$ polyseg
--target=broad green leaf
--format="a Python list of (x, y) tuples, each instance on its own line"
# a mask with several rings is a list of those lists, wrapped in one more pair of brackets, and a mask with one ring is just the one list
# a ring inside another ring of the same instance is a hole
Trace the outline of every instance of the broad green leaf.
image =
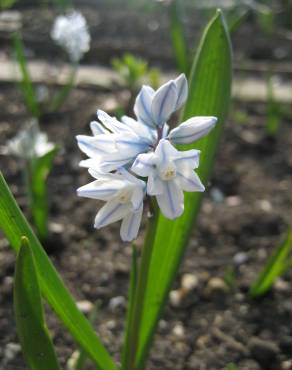
[(31, 112), (34, 117), (39, 117), (40, 113), (39, 105), (38, 104), (34, 89), (30, 76), (27, 66), (27, 63), (22, 42), (18, 34), (15, 34), (14, 39), (14, 46), (16, 57), (20, 70), (22, 77), (22, 79), (20, 83), (20, 87), (28, 110)]
[(254, 298), (261, 296), (268, 292), (275, 280), (285, 272), (289, 266), (287, 262), (292, 249), (292, 230), (290, 230), (286, 239), (275, 251), (272, 255), (268, 260), (267, 263), (250, 289), (250, 295)]
[[(223, 128), (224, 122), (229, 106), (231, 87), (231, 46), (228, 32), (221, 12), (217, 11), (215, 17), (211, 20), (204, 33), (193, 65), (189, 83), (189, 96), (181, 120), (185, 120), (192, 116), (209, 115), (218, 117), (218, 123), (210, 134), (193, 145), (183, 146), (179, 149), (187, 149), (194, 148), (202, 150), (200, 165), (198, 173), (204, 184), (208, 183), (216, 151)], [(180, 263), (199, 212), (202, 197), (202, 193), (185, 193), (185, 212), (179, 219), (172, 221), (160, 215), (157, 228), (157, 232), (148, 277), (148, 283), (145, 290), (144, 307), (139, 334), (139, 349), (136, 361), (136, 369), (141, 369), (161, 313), (166, 301), (171, 286), (175, 278)]]
[(78, 309), (75, 302), (49, 259), (18, 206), (5, 181), (0, 172), (0, 227), (3, 231), (11, 245), (17, 253), (20, 247), (20, 238), (25, 235), (28, 239), (34, 256), (40, 286), (42, 294), (78, 343), (88, 354), (100, 370), (115, 370), (117, 369), (112, 359), (93, 330), (89, 322)]
[(21, 344), (24, 357), (28, 366), (29, 370), (60, 370), (59, 366), (52, 342), (47, 329), (44, 317), (44, 313), (41, 298), (41, 294), (39, 286), (33, 257), (27, 237), (22, 237), (21, 242), (22, 244), (17, 257), (14, 284), (14, 307), (17, 331), (19, 339)]
[(34, 224), (36, 228), (38, 237), (43, 241), (48, 237), (48, 202), (47, 181), (47, 177), (51, 170), (53, 162), (58, 150), (56, 147), (50, 151), (43, 156), (34, 158), (30, 167), (30, 182), (29, 186), (30, 198), (30, 203)]
[(175, 55), (176, 65), (179, 71), (188, 75), (190, 67), (189, 58), (189, 52), (185, 34), (182, 22), (182, 5), (180, 0), (173, 0), (169, 6), (170, 29), (170, 33), (174, 55)]

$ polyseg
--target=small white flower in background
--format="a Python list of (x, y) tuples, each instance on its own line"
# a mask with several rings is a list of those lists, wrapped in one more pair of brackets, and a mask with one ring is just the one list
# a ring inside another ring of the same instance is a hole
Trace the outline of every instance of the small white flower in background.
[(80, 61), (83, 56), (90, 48), (90, 36), (86, 20), (82, 14), (76, 11), (72, 11), (66, 15), (58, 16), (55, 21), (51, 32), (51, 36), (54, 41), (60, 46), (65, 49), (69, 56), (72, 62), (76, 63)]
[[(173, 113), (182, 107), (188, 96), (188, 87), (186, 77), (182, 74), (177, 78), (164, 84), (156, 92), (149, 86), (143, 86), (136, 99), (134, 110), (137, 120), (126, 116), (122, 117), (120, 121), (102, 111), (98, 110), (97, 115), (100, 122), (94, 121), (90, 125), (93, 136), (77, 135), (78, 146), (89, 158), (80, 162), (80, 166), (88, 168), (91, 175), (97, 180), (78, 189), (78, 195), (108, 201), (98, 214), (95, 221), (95, 227), (100, 228), (118, 220), (122, 219), (121, 236), (123, 240), (132, 241), (137, 235), (142, 216), (144, 191), (138, 197), (141, 203), (139, 207), (132, 202), (138, 188), (146, 188), (148, 196), (155, 196), (162, 213), (168, 218), (173, 219), (179, 217), (184, 211), (184, 191), (193, 192), (206, 190), (194, 170), (199, 167), (200, 150), (177, 151), (172, 144), (189, 144), (208, 134), (217, 122), (217, 117), (193, 117), (182, 123), (170, 131), (167, 122)], [(147, 179), (147, 185), (139, 178), (135, 176)]]
[(39, 128), (38, 122), (35, 120), (31, 120), (27, 125), (27, 127), (20, 131), (15, 137), (8, 141), (6, 148), (6, 154), (11, 154), (27, 160), (34, 158), (38, 158), (43, 156), (55, 148), (55, 144), (49, 142), (46, 133), (41, 132)]
[(96, 216), (94, 226), (98, 229), (116, 221), (122, 220), (120, 234), (123, 241), (130, 241), (136, 238), (137, 236), (141, 221), (143, 209), (143, 200), (145, 193), (145, 185), (144, 181), (140, 180), (123, 169), (115, 173), (101, 174), (92, 169), (89, 169), (90, 174), (98, 180), (96, 180), (82, 187), (77, 190), (78, 195), (85, 197), (106, 201), (106, 203), (99, 211)]

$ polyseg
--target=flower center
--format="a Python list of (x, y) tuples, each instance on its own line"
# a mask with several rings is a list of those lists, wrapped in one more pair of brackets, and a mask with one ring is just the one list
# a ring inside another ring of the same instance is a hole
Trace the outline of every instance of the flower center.
[(117, 196), (117, 198), (118, 202), (122, 204), (126, 204), (126, 203), (130, 202), (131, 197), (132, 195), (132, 191), (129, 189), (124, 189), (122, 190), (121, 190)]
[(160, 169), (159, 174), (161, 179), (165, 181), (171, 180), (176, 177), (176, 168), (174, 164), (170, 163), (168, 165)]

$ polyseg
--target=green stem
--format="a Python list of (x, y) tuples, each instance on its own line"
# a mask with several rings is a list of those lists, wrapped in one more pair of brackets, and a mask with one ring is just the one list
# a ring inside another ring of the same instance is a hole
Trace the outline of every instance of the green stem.
[(145, 294), (147, 286), (149, 270), (151, 262), (152, 253), (155, 237), (158, 217), (159, 213), (156, 206), (153, 213), (153, 214), (149, 221), (144, 245), (142, 250), (142, 254), (138, 271), (138, 276), (137, 283), (134, 294), (132, 313), (130, 319), (128, 332), (126, 336), (125, 351), (124, 363), (122, 368), (125, 370), (134, 370), (136, 367), (136, 358), (139, 341), (139, 335), (144, 306)]

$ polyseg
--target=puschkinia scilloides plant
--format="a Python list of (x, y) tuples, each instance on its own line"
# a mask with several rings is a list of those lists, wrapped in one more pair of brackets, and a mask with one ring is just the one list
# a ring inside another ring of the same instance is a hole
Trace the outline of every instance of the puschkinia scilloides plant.
[(54, 95), (50, 96), (49, 91), (44, 87), (45, 93), (39, 93), (40, 90), (36, 89), (33, 85), (30, 73), (23, 43), (20, 35), (15, 34), (14, 39), (14, 49), (21, 76), (20, 88), (23, 95), (26, 106), (28, 110), (34, 117), (38, 118), (47, 111), (52, 112), (59, 110), (66, 100), (75, 83), (76, 75), (80, 61), (85, 53), (89, 51), (91, 38), (85, 17), (78, 11), (73, 10), (63, 15), (59, 15), (54, 21), (51, 32), (51, 37), (55, 43), (67, 53), (70, 63), (70, 71), (66, 82), (63, 87), (58, 90)]
[(216, 123), (217, 118), (212, 116), (204, 116), (192, 117), (170, 131), (167, 122), (173, 113), (182, 107), (188, 97), (188, 85), (185, 75), (181, 73), (179, 77), (164, 84), (156, 92), (149, 86), (143, 86), (137, 97), (134, 108), (136, 120), (127, 116), (123, 116), (120, 121), (99, 110), (97, 115), (100, 122), (91, 122), (92, 136), (78, 135), (77, 139), (79, 147), (90, 158), (81, 162), (80, 165), (89, 168), (89, 172), (96, 180), (78, 189), (78, 195), (107, 202), (96, 215), (94, 226), (100, 228), (118, 220), (122, 220), (120, 235), (123, 241), (131, 241), (137, 237), (142, 215), (144, 196), (155, 197), (159, 207), (164, 216), (170, 219), (175, 219), (183, 214), (184, 206), (184, 191), (193, 192), (203, 192), (205, 188), (195, 171), (199, 166), (200, 151), (195, 149), (180, 151), (175, 148), (174, 144), (190, 144), (209, 133)]
[(37, 234), (42, 241), (45, 241), (48, 237), (49, 233), (48, 228), (48, 203), (47, 178), (52, 168), (54, 159), (58, 150), (57, 146), (53, 143), (49, 142), (46, 134), (40, 131), (38, 123), (34, 118), (26, 126), (26, 127), (7, 143), (5, 153), (8, 155), (13, 155), (19, 158), (22, 163), (23, 177), (25, 182), (29, 203), (29, 207), (32, 217), (33, 223), (36, 229)]
[[(143, 202), (146, 196), (154, 203), (142, 250), (134, 245), (130, 276), (128, 309), (122, 353), (118, 364), (114, 361), (87, 319), (79, 311), (73, 298), (65, 286), (16, 203), (2, 175), (0, 173), (0, 225), (11, 245), (18, 254), (16, 297), (17, 330), (21, 341), (26, 360), (30, 369), (38, 369), (39, 353), (43, 355), (44, 370), (60, 370), (47, 333), (39, 291), (50, 305), (81, 348), (99, 370), (144, 370), (156, 329), (181, 260), (199, 211), (203, 188), (201, 184), (207, 184), (229, 104), (231, 85), (231, 49), (229, 36), (222, 13), (218, 11), (207, 27), (202, 37), (188, 82), (189, 91), (183, 74), (155, 91), (145, 86), (137, 98), (135, 109), (136, 119), (128, 118), (119, 121), (102, 112), (98, 113), (99, 122), (91, 124), (93, 136), (78, 137), (79, 144), (88, 156), (81, 164), (89, 169), (90, 173), (97, 178), (96, 185), (86, 185), (79, 191), (99, 192), (98, 198), (107, 202), (99, 212), (96, 221), (96, 226), (101, 227), (111, 222), (122, 220), (121, 234), (127, 239), (133, 239), (138, 232)], [(187, 94), (187, 99), (179, 120), (183, 123), (170, 130), (166, 124), (171, 114), (181, 107)], [(29, 327), (38, 328), (38, 336), (31, 335)], [(184, 178), (191, 179), (191, 189), (187, 187)], [(130, 218), (135, 226), (134, 233), (130, 226)], [(200, 124), (203, 131), (199, 133), (195, 130)], [(23, 311), (30, 314), (18, 317)], [(36, 287), (34, 295), (31, 290), (32, 285)], [(192, 117), (209, 117), (202, 120)]]

